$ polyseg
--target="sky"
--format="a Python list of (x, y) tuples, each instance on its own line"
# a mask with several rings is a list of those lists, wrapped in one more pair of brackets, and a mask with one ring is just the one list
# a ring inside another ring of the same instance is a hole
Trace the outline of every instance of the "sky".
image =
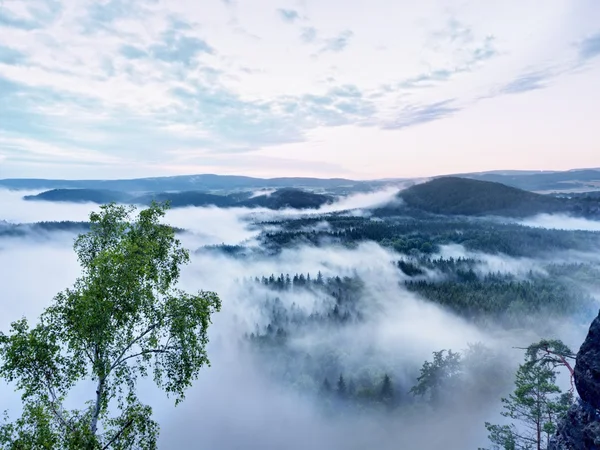
[(0, 178), (124, 178), (202, 173), (235, 174), (266, 177), (283, 176), (347, 177), (356, 179), (408, 177), (502, 169), (557, 170), (600, 166), (600, 146), (597, 128), (600, 87), (600, 4), (595, 0), (414, 1), (398, 0), (134, 0), (0, 0)]

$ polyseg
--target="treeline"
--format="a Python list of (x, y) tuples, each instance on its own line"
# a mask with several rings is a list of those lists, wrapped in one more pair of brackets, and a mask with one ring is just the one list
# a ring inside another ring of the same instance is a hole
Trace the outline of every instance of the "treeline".
[(381, 377), (380, 381), (373, 380), (357, 383), (354, 379), (346, 377), (342, 374), (335, 380), (324, 379), (319, 390), (320, 398), (331, 407), (338, 408), (350, 405), (354, 407), (365, 408), (363, 407), (374, 408), (383, 407), (388, 410), (392, 410), (402, 404), (402, 400), (406, 398), (405, 392), (395, 393), (394, 384), (389, 374), (385, 373)]
[[(90, 222), (82, 221), (40, 221), (42, 222), (26, 223), (16, 223), (0, 222), (0, 237), (24, 237), (33, 233), (46, 233), (61, 232), (84, 233), (89, 231), (91, 226)], [(185, 233), (186, 230), (176, 227), (168, 227), (174, 230), (178, 234)]]
[[(348, 364), (347, 355), (353, 351), (343, 346), (335, 349), (327, 346), (305, 349), (295, 344), (304, 337), (336, 330), (349, 332), (363, 321), (372, 306), (370, 294), (359, 276), (323, 276), (320, 272), (312, 273), (278, 274), (240, 280), (252, 295), (261, 294), (256, 289), (266, 289), (265, 299), (260, 307), (265, 322), (246, 337), (272, 375), (304, 391), (319, 392), (333, 404), (352, 404), (356, 406), (381, 405), (381, 383), (386, 374), (396, 393), (385, 405), (394, 406), (410, 400), (406, 379), (414, 378), (413, 368), (396, 366), (394, 362), (364, 357), (360, 364)], [(481, 271), (481, 261), (471, 258), (439, 258), (421, 257), (401, 260), (394, 263), (406, 277), (390, 278), (390, 283), (402, 283), (407, 290), (415, 293), (426, 300), (441, 306), (472, 322), (504, 327), (508, 329), (530, 326), (552, 318), (570, 317), (576, 314), (584, 314), (595, 307), (594, 299), (580, 287), (580, 283), (573, 283), (574, 278), (592, 280), (598, 269), (588, 264), (549, 264), (544, 272), (530, 272), (523, 278), (510, 273), (493, 272), (485, 273)], [(479, 348), (465, 350), (462, 373), (473, 373), (474, 368), (466, 371), (465, 367), (491, 358), (490, 354)], [(306, 302), (304, 292), (316, 303), (302, 306), (294, 302), (296, 294)], [(441, 354), (437, 363), (446, 367), (454, 356)], [(439, 395), (432, 391), (427, 395)]]
[(49, 232), (68, 232), (79, 233), (88, 231), (91, 228), (89, 222), (67, 221), (58, 221), (54, 222), (42, 222), (23, 224), (0, 223), (0, 237), (23, 237), (32, 233)]
[(323, 277), (319, 271), (314, 277), (309, 274), (283, 274), (251, 279), (242, 280), (248, 289), (258, 285), (265, 287), (276, 294), (280, 292), (309, 290), (313, 292), (315, 300), (319, 298), (320, 304), (312, 305), (312, 309), (308, 310), (294, 303), (289, 306), (285, 305), (277, 295), (268, 298), (262, 303), (261, 310), (263, 316), (267, 318), (269, 323), (263, 330), (258, 330), (250, 337), (260, 340), (269, 341), (275, 336), (280, 337), (285, 336), (291, 331), (297, 331), (301, 328), (315, 325), (343, 323), (362, 320), (361, 301), (365, 294), (363, 281), (357, 277)]
[[(530, 271), (526, 277), (519, 278), (510, 273), (492, 272), (484, 274), (476, 270), (479, 261), (469, 258), (434, 259), (424, 258), (413, 260), (401, 260), (396, 263), (399, 270), (409, 277), (403, 283), (406, 289), (417, 294), (427, 300), (450, 310), (462, 317), (478, 323), (493, 323), (509, 328), (523, 326), (542, 317), (558, 317), (576, 314), (585, 314), (595, 307), (594, 298), (575, 281), (575, 277), (580, 280), (585, 276), (590, 283), (597, 283), (598, 270), (588, 265), (549, 265), (550, 276)], [(325, 317), (319, 317), (319, 321), (342, 318), (346, 320), (359, 319), (363, 306), (364, 283), (357, 277), (334, 277), (324, 278), (319, 271), (316, 275), (306, 274), (283, 274), (245, 280), (277, 292), (302, 289), (309, 289), (326, 293), (332, 301)], [(277, 327), (286, 314), (279, 304), (277, 311), (278, 321), (272, 324)], [(435, 271), (440, 276), (430, 279), (425, 270)], [(319, 311), (327, 305), (319, 305)], [(314, 313), (313, 321), (319, 314)], [(274, 316), (270, 311), (268, 317)], [(571, 270), (573, 278), (569, 277)], [(286, 317), (285, 323), (290, 323)], [(390, 283), (396, 282), (391, 278)]]
[[(269, 229), (276, 225), (280, 231), (265, 231), (260, 237), (262, 244), (272, 250), (307, 243), (315, 245), (334, 242), (344, 245), (354, 245), (360, 242), (373, 241), (402, 253), (430, 254), (438, 251), (440, 245), (461, 244), (467, 249), (491, 253), (501, 253), (512, 256), (534, 256), (555, 251), (572, 250), (588, 251), (600, 247), (600, 233), (588, 231), (570, 231), (528, 227), (512, 223), (493, 222), (488, 220), (430, 216), (420, 219), (412, 217), (386, 217), (375, 220), (362, 217), (344, 217), (337, 215), (328, 215), (302, 219), (266, 222), (262, 224)], [(331, 229), (319, 229), (316, 225), (325, 219)]]
[(407, 289), (418, 294), (426, 299), (449, 309), (462, 317), (478, 322), (482, 321), (510, 327), (522, 326), (532, 321), (539, 321), (541, 317), (558, 317), (588, 311), (594, 304), (594, 299), (583, 290), (570, 287), (548, 278), (537, 277), (525, 280), (505, 280), (492, 276), (488, 276), (482, 279), (452, 280), (438, 282), (423, 280), (405, 282)]

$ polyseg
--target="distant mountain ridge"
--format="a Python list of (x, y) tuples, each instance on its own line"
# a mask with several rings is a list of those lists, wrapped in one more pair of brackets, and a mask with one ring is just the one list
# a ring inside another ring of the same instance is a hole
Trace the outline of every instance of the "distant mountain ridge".
[(225, 208), (230, 207), (261, 207), (269, 209), (281, 209), (285, 208), (302, 209), (316, 209), (334, 200), (333, 196), (309, 192), (292, 188), (283, 188), (270, 193), (259, 195), (253, 195), (249, 192), (220, 195), (197, 191), (167, 192), (148, 193), (140, 196), (119, 191), (84, 189), (54, 189), (35, 195), (23, 196), (26, 201), (41, 201), (79, 203), (90, 203), (103, 204), (112, 202), (145, 205), (150, 204), (153, 200), (161, 202), (169, 201), (172, 207), (201, 206), (213, 206)]
[(323, 179), (298, 177), (265, 179), (242, 176), (204, 174), (200, 175), (193, 175), (115, 180), (64, 180), (42, 179), (8, 179), (0, 180), (0, 187), (19, 190), (72, 189), (86, 189), (134, 192), (191, 191), (203, 191), (249, 189), (280, 188), (294, 187), (299, 188), (324, 189), (345, 187), (378, 186), (387, 182), (377, 180), (371, 181), (359, 181), (340, 178)]
[(600, 190), (600, 169), (574, 169), (576, 170), (560, 171), (497, 171), (477, 173), (461, 174), (454, 175), (454, 176), (501, 183), (510, 186), (532, 191), (559, 191), (575, 189), (584, 190)]
[[(340, 178), (283, 177), (275, 178), (260, 178), (232, 175), (200, 174), (189, 175), (109, 180), (67, 180), (45, 179), (0, 179), (0, 188), (20, 190), (80, 189), (107, 190), (141, 194), (145, 193), (171, 191), (203, 191), (209, 193), (245, 190), (295, 188), (324, 191), (328, 193), (345, 194), (361, 191), (367, 191), (412, 181), (420, 181), (424, 178), (390, 178), (370, 180), (356, 180)], [(568, 191), (572, 190), (589, 191), (600, 190), (600, 168), (589, 168), (563, 171), (502, 170), (428, 177), (439, 178), (450, 176), (495, 182), (530, 191)]]

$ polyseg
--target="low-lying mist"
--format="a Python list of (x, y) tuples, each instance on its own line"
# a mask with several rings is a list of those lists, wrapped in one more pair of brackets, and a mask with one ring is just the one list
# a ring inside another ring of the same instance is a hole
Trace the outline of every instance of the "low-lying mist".
[[(482, 424), (487, 420), (498, 420), (499, 397), (494, 401), (479, 392), (490, 380), (473, 378), (472, 395), (434, 409), (410, 403), (395, 415), (368, 409), (343, 408), (340, 413), (330, 414), (323, 404), (319, 388), (312, 379), (293, 384), (279, 378), (278, 363), (257, 351), (246, 338), (269, 324), (264, 305), (276, 299), (286, 308), (297, 308), (305, 315), (326, 314), (335, 298), (327, 290), (295, 289), (276, 291), (252, 280), (282, 274), (349, 278), (361, 280), (360, 320), (340, 327), (321, 322), (302, 328), (288, 339), (286, 346), (299, 354), (329, 355), (333, 353), (341, 370), (361, 368), (377, 376), (388, 373), (392, 376), (398, 397), (408, 397), (408, 390), (415, 382), (423, 362), (431, 359), (432, 352), (444, 349), (462, 351), (471, 344), (482, 343), (497, 354), (498, 371), (511, 372), (522, 359), (522, 353), (512, 347), (528, 345), (552, 330), (575, 349), (587, 330), (587, 322), (548, 322), (541, 318), (538, 326), (507, 331), (500, 326), (476, 324), (409, 291), (404, 284), (406, 277), (395, 264), (406, 257), (373, 242), (361, 242), (354, 246), (303, 244), (269, 256), (259, 254), (241, 259), (210, 251), (192, 252), (192, 260), (182, 273), (182, 288), (189, 290), (215, 290), (223, 301), (223, 310), (215, 316), (208, 351), (212, 366), (204, 370), (179, 407), (145, 382), (141, 385), (161, 427), (160, 448), (279, 449), (465, 449), (485, 445), (487, 432)], [(69, 287), (80, 272), (72, 248), (74, 234), (61, 233), (43, 242), (32, 238), (0, 239), (0, 281), (3, 291), (0, 313), (0, 329), (6, 331), (10, 322), (25, 315), (32, 322), (57, 292)], [(190, 231), (181, 238), (192, 251), (204, 245), (248, 243), (259, 246), (257, 239), (262, 229), (254, 224), (260, 221), (375, 207), (395, 199), (396, 190), (352, 196), (316, 211), (273, 211), (257, 209), (182, 208), (169, 211), (166, 222)], [(6, 206), (0, 218), (14, 223), (56, 220), (84, 221), (97, 206), (22, 201), (23, 192), (0, 191), (0, 202)], [(503, 255), (467, 251), (463, 246), (447, 245), (432, 257), (478, 259), (478, 275), (502, 271), (527, 279), (531, 273), (545, 275), (547, 261), (534, 258), (510, 258)], [(17, 412), (19, 399), (8, 386), (0, 386), (3, 409)], [(286, 380), (300, 378), (302, 374), (286, 374)], [(531, 226), (542, 226), (540, 221), (537, 217)], [(317, 226), (327, 228), (326, 218)]]
[(562, 214), (542, 214), (526, 219), (521, 222), (524, 225), (531, 227), (535, 227), (564, 230), (577, 230), (600, 231), (600, 221), (592, 220), (578, 217), (574, 217)]

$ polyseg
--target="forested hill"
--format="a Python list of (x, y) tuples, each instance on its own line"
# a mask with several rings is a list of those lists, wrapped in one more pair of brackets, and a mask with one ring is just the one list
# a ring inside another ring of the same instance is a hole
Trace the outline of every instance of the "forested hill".
[[(492, 215), (512, 217), (523, 217), (543, 213), (577, 213), (584, 214), (579, 201), (533, 193), (499, 183), (455, 177), (441, 177), (422, 184), (418, 184), (400, 192), (399, 196), (408, 207), (432, 213), (450, 215), (466, 215), (473, 216)], [(594, 212), (593, 206), (588, 212)]]
[(89, 202), (90, 203), (102, 204), (114, 202), (125, 202), (131, 199), (131, 196), (123, 192), (109, 190), (81, 189), (53, 189), (34, 195), (23, 196), (25, 200), (60, 202), (83, 203)]
[(24, 196), (24, 200), (32, 201), (72, 202), (77, 203), (85, 202), (101, 204), (113, 202), (143, 205), (148, 205), (154, 200), (161, 202), (169, 201), (172, 207), (201, 206), (234, 207), (261, 207), (271, 209), (291, 208), (296, 209), (315, 209), (334, 200), (332, 196), (310, 192), (298, 189), (284, 188), (268, 194), (253, 196), (250, 192), (221, 195), (198, 191), (168, 192), (158, 192), (141, 195), (134, 195), (123, 192), (106, 190), (84, 189), (54, 189), (35, 195)]

